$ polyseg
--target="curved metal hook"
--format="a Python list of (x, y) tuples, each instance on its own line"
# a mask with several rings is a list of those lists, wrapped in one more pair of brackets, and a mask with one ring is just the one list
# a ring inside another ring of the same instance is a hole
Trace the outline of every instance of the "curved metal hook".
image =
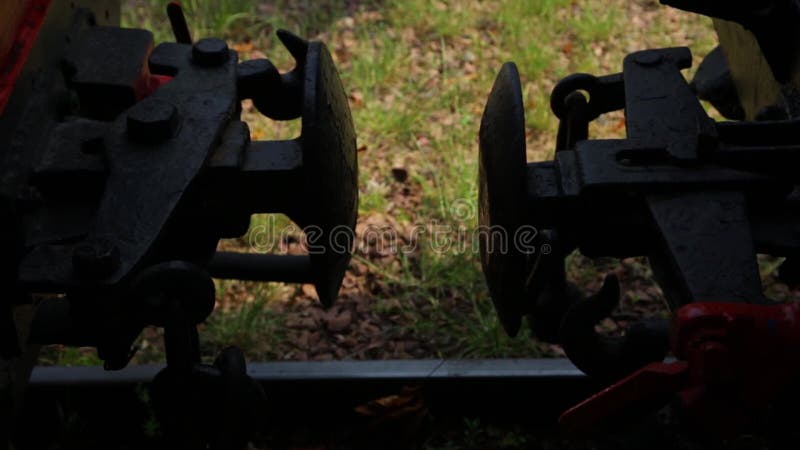
[(257, 109), (266, 116), (274, 120), (292, 120), (301, 117), (303, 106), (304, 82), (309, 42), (285, 30), (279, 30), (275, 33), (295, 60), (295, 66), (291, 71), (281, 74), (268, 59), (256, 59), (240, 63), (237, 69), (237, 76), (239, 95), (241, 99), (250, 98)]
[(609, 275), (605, 279), (602, 287), (599, 292), (592, 296), (574, 303), (562, 320), (560, 331), (562, 346), (569, 359), (581, 370), (591, 377), (608, 381), (621, 378), (649, 363), (663, 360), (669, 348), (669, 323), (665, 320), (655, 319), (643, 320), (630, 325), (623, 336), (617, 337), (602, 336), (594, 329), (597, 322), (609, 315), (619, 302), (620, 290), (619, 282), (615, 276)]
[(552, 343), (560, 343), (559, 329), (563, 316), (574, 302), (583, 299), (582, 294), (578, 288), (566, 280), (565, 258), (575, 247), (556, 229), (540, 230), (537, 236), (541, 238), (539, 248), (549, 245), (550, 251), (546, 256), (539, 251), (528, 258), (528, 275), (525, 285), (525, 292), (529, 300), (527, 304), (529, 309), (524, 311), (528, 316), (532, 332), (538, 339)]

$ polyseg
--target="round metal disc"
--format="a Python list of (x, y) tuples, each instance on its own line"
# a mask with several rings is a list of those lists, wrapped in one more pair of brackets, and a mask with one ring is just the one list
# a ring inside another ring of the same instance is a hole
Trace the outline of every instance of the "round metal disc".
[(336, 298), (351, 256), (354, 241), (358, 204), (358, 172), (356, 152), (356, 136), (346, 94), (329, 52), (322, 42), (310, 42), (307, 54), (302, 121), (303, 166), (305, 175), (306, 197), (313, 208), (305, 214), (305, 228), (312, 268), (312, 275), (318, 296), (323, 304), (330, 305)]
[(143, 302), (145, 314), (152, 325), (161, 326), (166, 326), (173, 312), (175, 304), (179, 305), (182, 311), (192, 323), (201, 323), (212, 313), (215, 303), (216, 290), (212, 279), (205, 270), (191, 263), (184, 261), (168, 261), (151, 266), (143, 270), (132, 283), (131, 292), (131, 297), (137, 301)]
[(483, 113), (480, 129), (479, 193), (480, 251), (482, 267), (492, 300), (505, 330), (511, 336), (516, 335), (520, 327), (525, 297), (526, 264), (525, 256), (515, 245), (515, 234), (525, 223), (526, 212), (525, 191), (526, 151), (524, 113), (519, 75), (515, 63), (505, 63), (497, 77)]

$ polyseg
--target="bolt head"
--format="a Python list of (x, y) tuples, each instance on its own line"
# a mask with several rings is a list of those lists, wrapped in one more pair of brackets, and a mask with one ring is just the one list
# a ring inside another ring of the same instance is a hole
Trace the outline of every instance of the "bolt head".
[(155, 98), (147, 98), (135, 104), (128, 112), (127, 117), (127, 133), (130, 139), (136, 142), (147, 143), (157, 143), (168, 139), (172, 137), (177, 129), (178, 119), (178, 114), (177, 109), (174, 105), (167, 101)]
[(118, 270), (121, 263), (121, 258), (119, 250), (112, 242), (102, 239), (97, 239), (78, 244), (74, 249), (72, 257), (73, 268), (80, 277), (86, 278), (97, 279), (104, 278), (109, 276)]
[(639, 52), (635, 55), (634, 60), (637, 64), (644, 66), (652, 66), (658, 64), (662, 61), (662, 55), (657, 51), (648, 50)]
[(227, 61), (230, 57), (228, 47), (225, 41), (217, 38), (204, 38), (194, 44), (192, 50), (192, 59), (195, 64), (207, 67), (212, 67), (221, 65)]

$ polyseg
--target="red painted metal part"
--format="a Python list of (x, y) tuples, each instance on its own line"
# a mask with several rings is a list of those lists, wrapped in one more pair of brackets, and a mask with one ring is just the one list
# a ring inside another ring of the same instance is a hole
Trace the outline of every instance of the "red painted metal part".
[[(52, 0), (29, 0), (22, 18), (19, 22), (15, 37), (10, 50), (0, 64), (0, 114), (2, 114), (11, 96), (16, 82), (34, 45), (39, 32), (43, 25)], [(150, 74), (145, 63), (143, 71), (136, 83), (135, 90), (137, 102), (148, 96), (161, 86), (169, 82), (174, 77)]]
[(137, 81), (135, 92), (137, 101), (141, 100), (146, 97), (152, 94), (156, 89), (172, 80), (174, 77), (163, 75), (154, 75), (149, 73), (149, 71), (145, 71)]
[(24, 14), (18, 25), (15, 37), (10, 50), (0, 63), (0, 114), (2, 114), (12, 93), (14, 85), (21, 72), (27, 58), (34, 44), (45, 18), (52, 0), (29, 0)]
[(653, 363), (646, 366), (568, 410), (559, 418), (562, 426), (573, 431), (589, 429), (618, 414), (626, 414), (643, 407), (651, 409), (663, 405), (677, 394), (687, 413), (708, 429), (722, 434), (737, 430), (736, 426), (746, 424), (751, 414), (763, 410), (800, 372), (800, 304), (761, 305), (734, 303), (693, 303), (680, 308), (674, 317), (671, 343), (673, 352), (678, 361), (670, 363)]

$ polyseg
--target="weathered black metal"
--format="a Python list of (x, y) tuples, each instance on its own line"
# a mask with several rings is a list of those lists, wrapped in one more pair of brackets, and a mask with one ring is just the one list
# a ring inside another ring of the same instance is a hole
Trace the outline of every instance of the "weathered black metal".
[[(500, 71), (485, 109), (480, 131), (480, 182), (479, 187), (480, 225), (486, 232), (480, 235), (480, 248), (482, 265), (497, 312), (507, 333), (515, 336), (521, 324), (522, 305), (524, 305), (526, 256), (516, 246), (509, 242), (509, 236), (516, 236), (528, 219), (527, 209), (524, 200), (526, 147), (524, 131), (524, 112), (517, 68), (513, 63), (506, 63)], [(495, 179), (501, 176), (504, 180)]]
[[(352, 251), (358, 199), (356, 141), (346, 95), (327, 48), (321, 42), (308, 42), (283, 30), (277, 33), (298, 64), (292, 71), (282, 74), (267, 59), (240, 63), (223, 39), (204, 38), (192, 43), (180, 6), (168, 7), (177, 42), (153, 46), (152, 32), (108, 26), (109, 9), (83, 9), (74, 2), (68, 8), (54, 7), (52, 12), (63, 16), (45, 23), (38, 48), (47, 58), (29, 61), (35, 77), (25, 78), (0, 119), (0, 229), (5, 251), (0, 257), (0, 273), (14, 299), (0, 301), (1, 352), (4, 359), (20, 352), (12, 314), (15, 303), (29, 302), (33, 293), (40, 299), (28, 333), (22, 335), (31, 344), (53, 343), (96, 347), (107, 369), (123, 369), (133, 355), (133, 342), (145, 325), (164, 327), (170, 386), (195, 400), (180, 406), (189, 409), (197, 425), (208, 411), (196, 403), (207, 392), (213, 396), (220, 427), (210, 433), (193, 433), (199, 447), (240, 448), (245, 444), (258, 390), (246, 375), (243, 356), (239, 350), (223, 351), (214, 366), (200, 366), (197, 326), (214, 311), (215, 289), (209, 273), (231, 278), (314, 283), (320, 300), (328, 306), (335, 300)], [(309, 252), (308, 256), (215, 254), (219, 239), (246, 234), (253, 213), (284, 213), (305, 229)], [(257, 108), (275, 120), (301, 119), (302, 133), (296, 140), (251, 142), (249, 128), (240, 118), (242, 99), (252, 99)], [(49, 39), (47, 26), (58, 20), (57, 40)], [(167, 399), (165, 411), (176, 405)]]
[(188, 25), (182, 8), (179, 2), (172, 1), (168, 4), (166, 10), (175, 39), (176, 42), (182, 44), (187, 44), (191, 45), (193, 43)]
[[(563, 260), (556, 257), (548, 257), (541, 251), (543, 243), (549, 245), (550, 252), (562, 253), (564, 248), (553, 230), (536, 230), (529, 227), (529, 215), (536, 214), (525, 202), (525, 171), (526, 148), (524, 128), (524, 111), (518, 72), (514, 63), (506, 63), (500, 71), (485, 109), (480, 131), (479, 222), (480, 226), (479, 241), (482, 266), (496, 310), (507, 333), (516, 335), (521, 325), (521, 315), (530, 314), (536, 322), (536, 310), (561, 311), (571, 303), (569, 294), (574, 293), (565, 281)], [(559, 146), (565, 146), (581, 137), (588, 125), (585, 115), (588, 105), (578, 100), (577, 117), (559, 130)], [(538, 336), (549, 341), (557, 340), (558, 324), (538, 323), (535, 329)], [(565, 104), (563, 113), (572, 117), (576, 110)], [(532, 304), (525, 302), (531, 297), (540, 299)], [(586, 79), (577, 77), (572, 79), (583, 84)]]
[(195, 43), (192, 47), (192, 61), (196, 64), (203, 66), (213, 67), (222, 65), (229, 59), (230, 53), (227, 44), (224, 40), (216, 38), (204, 38)]
[[(622, 73), (600, 78), (582, 74), (570, 76), (556, 86), (551, 97), (552, 109), (561, 120), (554, 161), (528, 164), (522, 184), (512, 175), (524, 167), (524, 134), (521, 93), (516, 73), (504, 66), (489, 99), (481, 127), (481, 223), (506, 227), (507, 236), (526, 226), (536, 228), (536, 248), (528, 259), (521, 257), (517, 248), (504, 253), (497, 248), (481, 252), (486, 278), (500, 316), (510, 333), (517, 331), (522, 315), (531, 315), (535, 333), (549, 337), (560, 325), (560, 339), (569, 357), (585, 372), (606, 380), (619, 378), (648, 362), (662, 359), (668, 348), (668, 328), (662, 320), (632, 324), (622, 338), (610, 339), (597, 335), (593, 327), (615, 307), (619, 289), (612, 277), (596, 296), (585, 297), (565, 280), (564, 258), (575, 248), (587, 255), (616, 257), (647, 256), (672, 309), (697, 301), (764, 302), (756, 260), (756, 252), (785, 256), (797, 255), (797, 239), (787, 232), (798, 220), (794, 187), (799, 181), (796, 175), (800, 122), (791, 121), (714, 123), (707, 115), (680, 70), (690, 66), (691, 56), (687, 48), (638, 51), (625, 58)], [(602, 113), (625, 107), (627, 139), (588, 140), (587, 124)], [(521, 196), (515, 186), (524, 184), (527, 193)], [(514, 290), (511, 296), (491, 286)], [(500, 136), (495, 130), (502, 130), (515, 136)], [(510, 268), (498, 270), (500, 260)], [(483, 193), (504, 193), (493, 198)], [(516, 221), (503, 219), (513, 213)], [(581, 91), (589, 93), (589, 102)]]
[(75, 247), (72, 254), (72, 264), (76, 273), (80, 277), (95, 279), (102, 279), (112, 274), (119, 268), (120, 262), (120, 255), (119, 250), (112, 242), (102, 239), (96, 239), (96, 240), (84, 242)]
[(220, 450), (245, 448), (266, 414), (266, 399), (262, 388), (248, 375), (244, 355), (238, 348), (230, 347), (221, 351), (212, 365), (196, 362), (184, 369), (170, 364), (156, 375), (151, 386), (154, 412), (166, 436), (165, 444), (171, 448), (207, 448)]
[(157, 143), (171, 138), (175, 133), (179, 123), (179, 116), (176, 106), (169, 102), (153, 98), (148, 98), (137, 103), (127, 111), (126, 121), (127, 119), (126, 131), (129, 138), (133, 141), (144, 143)]
[(616, 381), (621, 373), (630, 373), (650, 362), (663, 360), (669, 347), (668, 337), (669, 323), (666, 319), (646, 319), (635, 322), (626, 327), (625, 335), (620, 337), (609, 337), (599, 334), (595, 328), (596, 324), (610, 315), (619, 304), (620, 290), (619, 282), (614, 275), (607, 275), (599, 292), (586, 299), (574, 299), (567, 311), (561, 315), (559, 341), (567, 354), (584, 373), (591, 374), (593, 378), (607, 382)]
[[(83, 303), (95, 295), (86, 293), (89, 280), (109, 303), (114, 297), (127, 298), (134, 275), (151, 264), (166, 260), (183, 260), (206, 266), (212, 257), (217, 240), (234, 232), (244, 233), (249, 215), (255, 212), (284, 212), (308, 229), (311, 252), (308, 266), (288, 265), (303, 272), (288, 277), (314, 282), (325, 305), (333, 302), (349, 258), (357, 208), (357, 176), (354, 133), (346, 99), (327, 50), (320, 42), (305, 43), (305, 50), (299, 48), (300, 38), (283, 36), (293, 43), (296, 56), (303, 52), (301, 102), (303, 133), (296, 141), (250, 142), (246, 124), (237, 121), (235, 101), (242, 97), (262, 95), (250, 77), (238, 77), (236, 58), (222, 41), (203, 39), (192, 46), (162, 43), (150, 56), (150, 72), (175, 77), (142, 101), (135, 102), (113, 122), (70, 120), (59, 125), (35, 172), (34, 185), (45, 194), (45, 206), (37, 209), (31, 223), (28, 249), (20, 265), (20, 280), (31, 290), (66, 293), (70, 302)], [(74, 189), (99, 202), (95, 212), (90, 205), (62, 206), (55, 202), (64, 196), (58, 187), (75, 179), (80, 181)], [(223, 259), (218, 269), (235, 278), (237, 260)], [(65, 228), (63, 216), (53, 216), (53, 211), (80, 212)], [(122, 302), (130, 312), (137, 311), (136, 299)], [(280, 91), (280, 86), (265, 86), (268, 92)], [(252, 272), (252, 266), (241, 266), (241, 272)], [(269, 267), (265, 267), (263, 278), (269, 278)], [(244, 96), (237, 85), (246, 84)], [(295, 89), (293, 77), (288, 89)], [(109, 329), (120, 325), (108, 323)]]
[[(262, 87), (255, 91), (248, 89), (252, 82), (248, 81), (242, 84), (246, 88), (240, 93), (245, 98), (251, 98), (254, 104), (259, 111), (268, 117), (277, 120), (290, 120), (301, 116), (304, 103), (302, 99), (305, 67), (307, 63), (306, 56), (309, 49), (307, 42), (283, 30), (279, 30), (276, 34), (295, 60), (296, 64), (295, 69), (280, 75), (276, 68), (266, 60), (256, 60), (244, 63), (240, 69), (240, 78), (246, 80), (264, 80)], [(280, 79), (279, 83), (275, 82), (276, 78)]]
[(725, 117), (734, 120), (741, 120), (745, 118), (745, 113), (742, 107), (730, 69), (721, 47), (719, 45), (707, 55), (699, 66), (690, 85), (700, 99), (708, 101)]

